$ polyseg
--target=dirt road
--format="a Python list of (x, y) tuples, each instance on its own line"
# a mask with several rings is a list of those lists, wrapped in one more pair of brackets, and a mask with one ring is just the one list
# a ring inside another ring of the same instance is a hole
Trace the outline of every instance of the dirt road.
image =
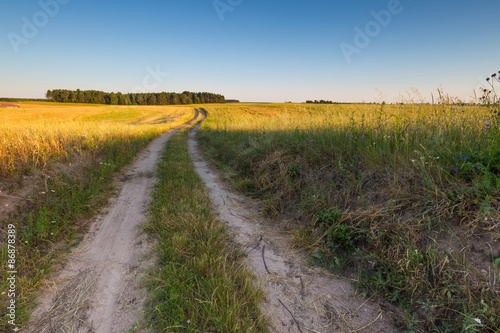
[[(112, 200), (107, 213), (96, 217), (83, 241), (67, 258), (63, 269), (53, 277), (49, 288), (41, 298), (41, 304), (33, 314), (33, 321), (22, 331), (37, 333), (51, 332), (94, 333), (120, 333), (127, 332), (141, 316), (145, 294), (140, 285), (144, 271), (151, 262), (151, 248), (139, 227), (145, 218), (145, 212), (150, 201), (150, 193), (155, 181), (154, 173), (161, 154), (168, 139), (186, 124), (166, 133), (152, 142), (125, 171), (118, 185), (120, 192)], [(190, 123), (199, 118), (198, 110)]]
[[(142, 317), (141, 313), (146, 296), (140, 284), (143, 273), (153, 262), (151, 248), (145, 235), (141, 233), (140, 227), (150, 200), (150, 191), (154, 184), (154, 172), (165, 144), (176, 130), (172, 130), (155, 140), (151, 144), (124, 173), (119, 184), (120, 192), (112, 201), (106, 213), (96, 217), (82, 243), (69, 255), (63, 268), (52, 280), (48, 289), (41, 298), (41, 303), (34, 313), (32, 322), (22, 331), (37, 333), (71, 332), (76, 333), (125, 333)], [(197, 171), (205, 183), (215, 208), (235, 241), (239, 243), (247, 254), (247, 266), (256, 278), (256, 284), (264, 290), (266, 296), (261, 309), (268, 319), (272, 332), (396, 332), (391, 319), (378, 305), (357, 295), (348, 280), (337, 278), (320, 269), (308, 267), (304, 254), (292, 249), (289, 238), (275, 222), (271, 223), (262, 216), (258, 202), (230, 190), (222, 184), (217, 175), (208, 165), (198, 150), (195, 138), (199, 125), (189, 132), (189, 150)], [(194, 121), (206, 118), (205, 112), (196, 110)]]

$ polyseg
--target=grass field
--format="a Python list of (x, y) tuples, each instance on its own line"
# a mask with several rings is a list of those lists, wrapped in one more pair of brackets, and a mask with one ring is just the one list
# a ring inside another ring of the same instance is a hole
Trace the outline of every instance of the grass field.
[(297, 246), (308, 250), (313, 262), (354, 277), (358, 285), (365, 293), (384, 297), (402, 309), (402, 330), (410, 332), (500, 332), (500, 270), (500, 130), (498, 117), (485, 107), (449, 105), (368, 105), (242, 104), (207, 107), (208, 116), (199, 133), (200, 144), (214, 163), (219, 166), (238, 188), (263, 200), (265, 212), (270, 215), (295, 221), (294, 233)]
[[(112, 192), (113, 175), (132, 160), (141, 149), (156, 136), (191, 119), (194, 113), (192, 107), (117, 107), (93, 105), (70, 105), (50, 103), (23, 103), (20, 109), (0, 109), (0, 188), (2, 197), (21, 190), (25, 199), (12, 198), (9, 204), (22, 203), (18, 209), (9, 212), (7, 216), (0, 217), (2, 234), (7, 233), (7, 223), (16, 226), (16, 268), (18, 272), (16, 287), (17, 302), (16, 323), (21, 326), (27, 319), (29, 311), (34, 306), (33, 297), (43, 280), (54, 268), (63, 254), (70, 251), (79, 241), (78, 234), (100, 207), (105, 205)], [(2, 294), (2, 306), (0, 321), (0, 330), (7, 327), (4, 304), (7, 289), (6, 270), (1, 269), (0, 286)], [(0, 239), (2, 265), (7, 262), (8, 256), (6, 237)]]

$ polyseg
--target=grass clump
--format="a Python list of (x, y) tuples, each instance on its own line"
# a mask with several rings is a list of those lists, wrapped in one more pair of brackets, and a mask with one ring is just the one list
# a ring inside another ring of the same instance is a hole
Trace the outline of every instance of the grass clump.
[(262, 295), (252, 284), (252, 277), (241, 264), (242, 254), (229, 239), (222, 224), (216, 218), (211, 209), (211, 203), (201, 179), (196, 174), (187, 150), (187, 130), (173, 136), (169, 141), (157, 171), (159, 180), (154, 191), (150, 222), (147, 227), (147, 231), (156, 238), (159, 263), (149, 280), (149, 287), (154, 294), (149, 307), (149, 325), (162, 332), (266, 332), (265, 325), (257, 305)]
[(291, 217), (297, 221), (297, 239), (301, 246), (308, 249), (318, 263), (356, 277), (359, 287), (369, 294), (377, 294), (399, 306), (405, 314), (403, 330), (417, 332), (497, 332), (500, 328), (500, 320), (495, 314), (500, 312), (499, 266), (494, 263), (500, 252), (500, 174), (499, 170), (500, 132), (499, 122), (489, 106), (440, 103), (436, 105), (413, 104), (395, 105), (303, 105), (285, 104), (222, 106), (208, 106), (209, 115), (200, 133), (200, 144), (211, 158), (237, 186), (264, 200), (264, 210), (270, 215)]

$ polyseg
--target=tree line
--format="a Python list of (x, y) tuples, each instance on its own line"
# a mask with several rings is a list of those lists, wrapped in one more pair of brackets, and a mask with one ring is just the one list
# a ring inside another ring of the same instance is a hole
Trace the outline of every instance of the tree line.
[(2, 102), (12, 102), (10, 103), (17, 102), (46, 102), (46, 99), (36, 98), (12, 98), (2, 97), (0, 100)]
[(313, 100), (307, 100), (306, 103), (309, 104), (338, 104), (334, 102), (329, 100), (325, 100), (321, 99), (323, 100), (317, 100), (311, 101)]
[(123, 94), (119, 92), (115, 93), (113, 92), (109, 93), (95, 90), (73, 90), (58, 89), (54, 90), (48, 90), (46, 94), (47, 99), (58, 102), (71, 103), (109, 104), (110, 105), (168, 105), (191, 104), (218, 103), (224, 103), (226, 98), (222, 95), (205, 92), (191, 92), (185, 91), (182, 93), (169, 92), (153, 93), (127, 93)]

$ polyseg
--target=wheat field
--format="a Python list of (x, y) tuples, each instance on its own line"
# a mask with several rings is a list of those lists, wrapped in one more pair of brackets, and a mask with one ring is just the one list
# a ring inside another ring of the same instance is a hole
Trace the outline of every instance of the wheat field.
[(0, 178), (11, 178), (43, 169), (53, 161), (69, 161), (80, 156), (96, 156), (100, 154), (104, 154), (107, 146), (118, 140), (130, 141), (141, 138), (151, 138), (188, 120), (193, 116), (192, 107), (149, 107), (86, 105), (74, 105), (51, 103), (23, 103), (21, 108), (11, 109), (0, 109)]

